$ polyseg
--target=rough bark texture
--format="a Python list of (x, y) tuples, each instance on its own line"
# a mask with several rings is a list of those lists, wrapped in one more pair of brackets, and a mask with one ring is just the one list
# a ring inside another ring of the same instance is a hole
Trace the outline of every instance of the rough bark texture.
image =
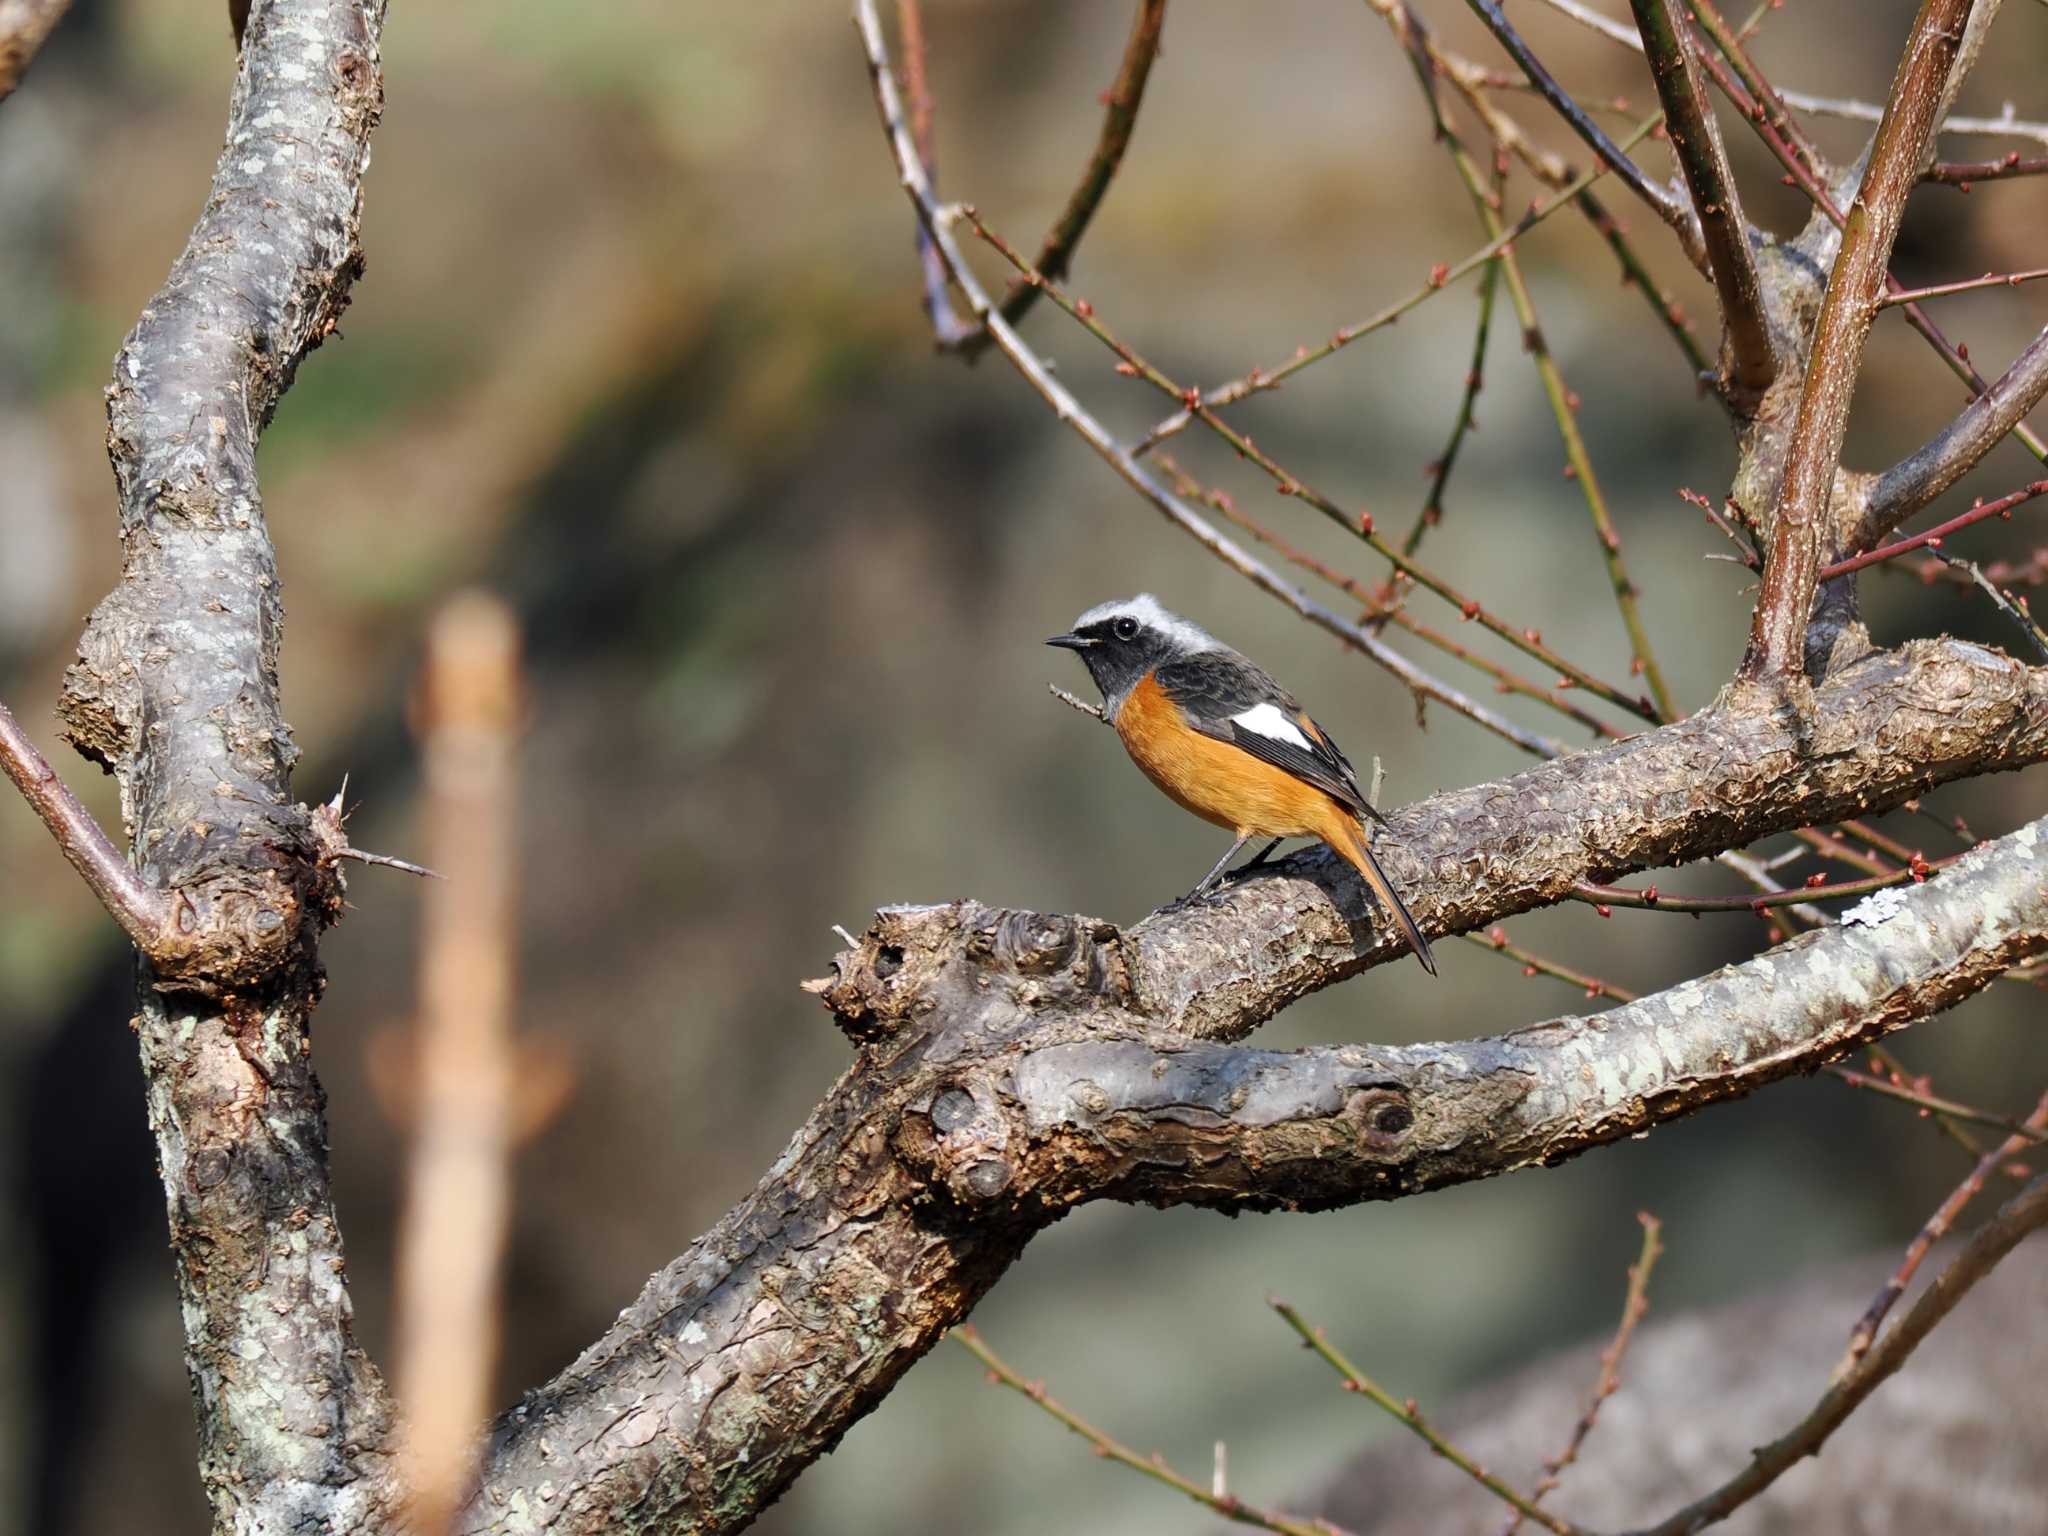
[(171, 893), (180, 941), (152, 949), (136, 1024), (166, 1198), (200, 1430), (200, 1471), (221, 1531), (352, 1531), (375, 1526), (387, 1511), (390, 1485), (379, 1474), (390, 1414), (378, 1375), (352, 1339), (340, 1239), (328, 1191), (322, 1096), (308, 1061), (308, 1019), (321, 985), (313, 941), (340, 908), (336, 819), (293, 802), (288, 778), (296, 753), (278, 703), (279, 586), (253, 466), (257, 438), (303, 356), (334, 328), (358, 269), (359, 185), (381, 101), (378, 42), (383, 6), (340, 0), (278, 0), (253, 12), (212, 193), (187, 247), (117, 355), (108, 399), (109, 445), (120, 493), (123, 581), (92, 614), (61, 705), (70, 741), (117, 777), (134, 859), (148, 885)]
[(1196, 1040), (1161, 1027), (1134, 989), (1118, 930), (1082, 919), (960, 905), (885, 911), (823, 992), (842, 1026), (863, 1042), (859, 1060), (746, 1202), (652, 1281), (601, 1341), (499, 1422), (469, 1531), (513, 1532), (736, 1531), (862, 1414), (979, 1298), (1031, 1235), (1083, 1200), (1103, 1198), (1234, 1209), (1307, 1209), (1400, 1196), (1563, 1158), (1820, 1063), (1959, 1000), (2048, 945), (2048, 828), (2039, 822), (1980, 850), (1922, 888), (1881, 892), (1833, 928), (1601, 1016), (1558, 1019), (1492, 1039), (1402, 1048), (1353, 1045), (1274, 1053)]

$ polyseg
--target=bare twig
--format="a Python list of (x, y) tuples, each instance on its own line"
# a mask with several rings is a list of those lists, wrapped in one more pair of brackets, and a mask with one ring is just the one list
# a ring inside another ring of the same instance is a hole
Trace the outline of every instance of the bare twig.
[(432, 626), (422, 691), (427, 831), (436, 862), (452, 878), (431, 890), (424, 907), (413, 1161), (399, 1233), (396, 1307), (399, 1397), (408, 1414), (414, 1513), (425, 1536), (446, 1533), (476, 1474), (477, 1429), (487, 1414), (498, 1345), (499, 1270), (509, 1224), (516, 1074), (512, 1037), (516, 911), (516, 734), (521, 706), (514, 618), (498, 600), (470, 593), (452, 600)]
[(1345, 1389), (1362, 1395), (1425, 1441), (1433, 1453), (1468, 1476), (1520, 1514), (1558, 1536), (1583, 1536), (1582, 1529), (1544, 1509), (1485, 1469), (1441, 1434), (1424, 1416), (1413, 1399), (1400, 1401), (1360, 1370), (1327, 1339), (1323, 1329), (1310, 1325), (1292, 1305), (1277, 1298), (1269, 1298), (1269, 1304), (1310, 1349), (1340, 1375)]
[(1643, 1536), (1690, 1536), (1754, 1499), (1801, 1459), (1818, 1453), (1827, 1439), (1880, 1384), (1894, 1374), (1940, 1320), (2024, 1238), (2048, 1221), (2048, 1175), (2040, 1176), (2015, 1195), (1985, 1224), (1880, 1342), (1833, 1382), (1806, 1417), (1783, 1436), (1756, 1451), (1749, 1466), (1720, 1487), (1639, 1535)]
[(1092, 1452), (1166, 1486), (1232, 1522), (1290, 1536), (1344, 1536), (1339, 1528), (1324, 1520), (1300, 1520), (1252, 1506), (1228, 1492), (1223, 1480), (1220, 1448), (1209, 1487), (1172, 1469), (1158, 1453), (1144, 1457), (1052, 1398), (1042, 1382), (1026, 1380), (991, 1349), (971, 1324), (954, 1327), (949, 1335), (983, 1363), (990, 1381), (1018, 1393), (1088, 1444)]
[(1972, 1202), (1995, 1171), (2040, 1142), (2048, 1128), (2048, 1093), (2044, 1093), (2026, 1120), (2012, 1130), (2001, 1144), (1982, 1155), (1968, 1174), (1928, 1218), (1908, 1246), (1900, 1262), (1855, 1324), (1834, 1379), (1845, 1380), (1868, 1353), (1886, 1316), (1901, 1297), (1928, 1253), (1950, 1230), (1965, 1208)]
[[(1647, 1285), (1662, 1251), (1660, 1221), (1648, 1212), (1639, 1212), (1637, 1218), (1643, 1229), (1638, 1259), (1628, 1268), (1623, 1309), (1614, 1336), (1600, 1356), (1600, 1368), (1594, 1391), (1561, 1454), (1545, 1462), (1542, 1476), (1532, 1491), (1531, 1502), (1538, 1503), (1559, 1486), (1561, 1473), (1574, 1462), (1596, 1423), (1603, 1404), (1620, 1388), (1620, 1365), (1639, 1323), (1648, 1310)], [(1514, 1536), (1527, 1517), (1517, 1508), (1501, 1536)]]
[(1107, 714), (1101, 707), (1086, 702), (1058, 685), (1048, 684), (1050, 694), (1072, 708), (1106, 725), (1111, 723)]
[[(1440, 523), (1443, 512), (1443, 494), (1466, 437), (1476, 428), (1475, 404), (1484, 382), (1485, 359), (1500, 276), (1500, 263), (1496, 261), (1488, 263), (1480, 279), (1478, 314), (1471, 357), (1448, 441), (1429, 469), (1431, 483), (1418, 516), (1399, 547), (1409, 558), (1415, 555), (1428, 531)], [(1497, 199), (1505, 178), (1496, 173), (1492, 187)]]
[[(909, 100), (910, 133), (921, 165), (929, 182), (937, 184), (935, 108), (929, 84), (928, 47), (920, 0), (897, 0), (898, 25), (903, 39), (905, 85)], [(927, 231), (920, 222), (916, 228), (920, 267), (924, 282), (923, 303), (937, 343), (943, 349), (967, 344), (979, 333), (960, 319), (953, 307), (946, 270)]]
[(1813, 336), (1806, 374), (1773, 515), (1771, 541), (1742, 673), (1746, 678), (1785, 680), (1804, 676), (1806, 631), (1816, 589), (1832, 490), (1867, 335), (1886, 281), (1889, 256), (1911, 187), (1916, 183), (1972, 0), (1922, 0), (1830, 277)]
[(2048, 267), (2004, 273), (1987, 273), (1979, 278), (1934, 285), (1913, 289), (1898, 289), (1887, 293), (1880, 301), (1880, 308), (1995, 287), (2017, 287), (2023, 283), (2048, 277)]
[(0, 101), (4, 101), (16, 88), (28, 67), (68, 8), (71, 0), (0, 0)]
[(1993, 517), (2008, 518), (2014, 508), (2048, 494), (2048, 479), (2043, 479), (1989, 502), (1980, 501), (1969, 510), (1920, 533), (1886, 544), (1824, 567), (1819, 573), (1820, 579), (1830, 580), (1897, 557), (1923, 547), (1939, 548), (1946, 537), (1962, 529)]
[(1700, 229), (1690, 206), (1668, 188), (1657, 184), (1605, 133), (1570, 93), (1552, 77), (1507, 18), (1498, 0), (1467, 0), (1471, 6), (1549, 104), (1585, 142), (1620, 178), (1672, 228), (1688, 258), (1705, 272), (1707, 263)]
[(1966, 573), (1971, 581), (1987, 595), (2000, 612), (2013, 622), (2030, 645), (2044, 660), (2048, 660), (2048, 633), (2032, 615), (2024, 599), (2016, 597), (1996, 584), (1978, 563), (1938, 553), (1935, 558)]
[(2048, 156), (2023, 158), (2016, 150), (1999, 159), (1968, 162), (1935, 162), (1924, 179), (1968, 190), (1975, 183), (2048, 174)]
[[(1932, 1117), (1936, 1127), (1974, 1160), (1981, 1157), (1985, 1149), (1960, 1120), (1935, 1110)], [(1903, 1085), (1910, 1079), (1904, 1065), (1893, 1051), (1880, 1042), (1872, 1042), (1866, 1049), (1873, 1072), (1882, 1072), (1894, 1083)]]
[[(1052, 278), (1066, 276), (1072, 256), (1119, 168), (1134, 129), (1151, 68), (1159, 53), (1167, 0), (1140, 0), (1116, 80), (1105, 95), (1105, 116), (1097, 144), (1068, 203), (1041, 243), (1034, 267)], [(1040, 290), (1021, 280), (1012, 283), (1001, 304), (1003, 319), (1015, 326), (1036, 302)], [(986, 333), (978, 333), (977, 345), (986, 345)]]
[(1468, 933), (1459, 936), (1489, 951), (1501, 954), (1521, 964), (1525, 976), (1546, 975), (1566, 982), (1580, 989), (1587, 998), (1607, 997), (1619, 1002), (1634, 1001), (1638, 994), (1530, 951), (1509, 941), (1504, 928), (1497, 925), (1484, 934)]
[(0, 704), (0, 765), (50, 831), (59, 848), (136, 947), (147, 955), (170, 939), (175, 899), (145, 882), (80, 801), (61, 780), (4, 704)]
[(1852, 1086), (1913, 1105), (1928, 1114), (2003, 1130), (2013, 1137), (2033, 1144), (2048, 1140), (2048, 1134), (2015, 1120), (1917, 1090), (1903, 1083), (1858, 1072), (1836, 1063), (1828, 1068), (1831, 1075)]
[(1933, 861), (1916, 859), (1912, 865), (1888, 874), (1852, 882), (1826, 883), (1817, 875), (1814, 882), (1795, 889), (1738, 897), (1680, 897), (1659, 891), (1654, 885), (1640, 890), (1585, 882), (1576, 885), (1570, 894), (1573, 899), (1600, 907), (1618, 907), (1692, 914), (1749, 912), (1753, 913), (1829, 898), (1859, 896), (1911, 881), (1917, 883), (1955, 861), (1960, 855)]
[(1732, 364), (1729, 384), (1749, 411), (1778, 375), (1779, 360), (1750, 243), (1750, 232), (1719, 130), (1697, 71), (1691, 37), (1674, 0), (1631, 0), (1666, 117), (1667, 132), (1689, 186), (1725, 324)]

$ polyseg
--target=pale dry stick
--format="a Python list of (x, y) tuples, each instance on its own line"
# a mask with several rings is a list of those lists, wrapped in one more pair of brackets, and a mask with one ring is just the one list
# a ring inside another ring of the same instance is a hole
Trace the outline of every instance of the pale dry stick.
[(1370, 632), (1308, 598), (1175, 497), (1064, 387), (1001, 315), (963, 258), (950, 228), (959, 211), (937, 206), (904, 122), (900, 97), (886, 56), (872, 0), (856, 0), (855, 23), (861, 35), (878, 108), (904, 190), (946, 262), (950, 275), (1003, 354), (1041, 397), (1128, 484), (1174, 524), (1232, 568), (1305, 619), (1365, 653), (1420, 697), (1432, 699), (1532, 752), (1549, 756), (1554, 745), (1428, 674)]
[[(1648, 1310), (1647, 1289), (1652, 1271), (1663, 1252), (1660, 1220), (1646, 1211), (1636, 1215), (1643, 1232), (1637, 1261), (1627, 1269), (1624, 1303), (1615, 1334), (1599, 1358), (1600, 1369), (1593, 1392), (1561, 1454), (1545, 1462), (1543, 1475), (1532, 1491), (1532, 1502), (1539, 1502), (1559, 1486), (1562, 1472), (1574, 1463), (1597, 1422), (1602, 1406), (1620, 1387), (1620, 1366), (1639, 1323)], [(1527, 1517), (1516, 1509), (1501, 1536), (1515, 1536)]]
[[(929, 86), (927, 63), (927, 41), (920, 0), (897, 0), (898, 25), (903, 39), (905, 88), (908, 95), (911, 136), (927, 178), (936, 186), (935, 109)], [(936, 344), (943, 349), (965, 345), (978, 334), (975, 328), (960, 319), (953, 309), (946, 271), (927, 232), (920, 223), (917, 228), (918, 255), (923, 282), (923, 302)]]
[(1907, 1247), (1900, 1263), (1856, 1322), (1834, 1376), (1837, 1381), (1846, 1379), (1867, 1355), (1886, 1316), (1905, 1291), (1923, 1261), (1999, 1167), (2041, 1141), (2043, 1132), (2048, 1130), (2048, 1093), (2044, 1093), (2028, 1116), (1999, 1145), (1986, 1153), (1929, 1217)]
[(1093, 1453), (1164, 1485), (1230, 1521), (1287, 1536), (1343, 1536), (1342, 1530), (1326, 1520), (1303, 1521), (1249, 1505), (1226, 1491), (1222, 1442), (1218, 1442), (1209, 1488), (1171, 1468), (1160, 1455), (1142, 1456), (1051, 1397), (1042, 1382), (1028, 1381), (996, 1354), (971, 1325), (963, 1324), (950, 1329), (950, 1336), (983, 1364), (990, 1381), (1020, 1394), (1072, 1433), (1086, 1441)]
[[(1568, 682), (1652, 723), (1657, 720), (1656, 705), (1647, 697), (1631, 697), (1548, 648), (1535, 628), (1517, 629), (1426, 567), (1409, 558), (1377, 532), (1372, 515), (1348, 513), (1329, 497), (1299, 480), (1206, 405), (1191, 406), (1199, 420), (1274, 481), (1279, 494), (1295, 496), (1369, 546), (1402, 573), (1518, 649), (1552, 667)], [(1183, 388), (1132, 349), (1099, 319), (1091, 305), (1073, 298), (1055, 284), (1040, 278), (1050, 299), (1120, 359), (1118, 372), (1141, 379), (1166, 395), (1198, 400), (1194, 387)], [(1028, 264), (1007, 242), (980, 221), (973, 207), (958, 208), (958, 216), (967, 219), (980, 237), (1021, 272), (1032, 272)]]
[(1292, 1305), (1277, 1298), (1269, 1298), (1269, 1304), (1310, 1349), (1338, 1373), (1346, 1389), (1364, 1396), (1423, 1439), (1435, 1453), (1524, 1516), (1558, 1536), (1589, 1536), (1582, 1528), (1540, 1507), (1473, 1460), (1439, 1432), (1422, 1414), (1414, 1400), (1398, 1401), (1330, 1344), (1322, 1328), (1311, 1326)]
[(137, 948), (147, 955), (172, 938), (174, 897), (149, 885), (50, 765), (5, 705), (0, 703), (0, 765), (50, 831), (62, 853)]
[(415, 1517), (424, 1536), (445, 1533), (477, 1476), (477, 1427), (485, 1421), (499, 1342), (499, 1274), (509, 1221), (516, 1110), (513, 1041), (517, 815), (516, 737), (521, 711), (516, 623), (499, 600), (472, 592), (451, 600), (431, 626), (422, 694), (426, 835), (445, 881), (429, 888), (422, 917), (421, 982), (412, 1163), (397, 1247), (398, 1392), (410, 1425), (409, 1455)]
[(1742, 414), (1748, 416), (1779, 373), (1779, 359), (1750, 241), (1750, 229), (1717, 122), (1708, 103), (1695, 59), (1691, 36), (1673, 0), (1631, 0), (1665, 116), (1667, 131), (1692, 197), (1727, 335), (1732, 368), (1726, 386), (1735, 393)]
[(0, 101), (4, 101), (18, 86), (25, 71), (69, 7), (70, 0), (0, 0)]
[(1741, 677), (1783, 684), (1805, 676), (1807, 623), (1817, 590), (1825, 524), (1867, 336), (1886, 282), (1890, 252), (1922, 160), (1973, 0), (1924, 0), (1903, 54), (1885, 118), (1880, 124), (1816, 321), (1805, 376), (1774, 510), (1770, 544)]
[(1642, 41), (1628, 26), (1610, 18), (1577, 0), (1544, 0), (1550, 7), (1609, 40), (1639, 53), (1643, 51)]
[(1800, 1460), (1818, 1454), (1825, 1441), (1880, 1384), (1894, 1374), (1940, 1320), (2023, 1239), (2048, 1222), (2048, 1175), (2042, 1175), (2008, 1200), (1875, 1346), (1829, 1386), (1807, 1417), (1783, 1436), (1756, 1451), (1748, 1467), (1720, 1487), (1636, 1536), (1689, 1536), (1722, 1519), (1755, 1498)]
[[(2016, 118), (2008, 101), (1999, 117), (1949, 115), (1940, 123), (1940, 132), (1968, 135), (2027, 138), (2048, 146), (2048, 122), (2024, 121)], [(1781, 88), (1777, 94), (1786, 105), (1801, 112), (1847, 120), (1874, 123), (1881, 121), (1883, 109), (1878, 105), (1853, 99), (1828, 97)]]

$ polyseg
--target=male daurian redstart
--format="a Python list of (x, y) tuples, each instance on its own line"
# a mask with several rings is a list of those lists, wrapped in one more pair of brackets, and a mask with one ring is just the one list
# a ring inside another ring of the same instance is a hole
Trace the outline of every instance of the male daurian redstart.
[[(1437, 974), (1429, 945), (1377, 862), (1368, 841), (1365, 820), (1384, 821), (1365, 796), (1345, 755), (1291, 695), (1251, 660), (1143, 594), (1098, 605), (1080, 616), (1070, 632), (1051, 637), (1046, 644), (1077, 651), (1103, 695), (1105, 711), (1131, 757), (1152, 782), (1182, 807), (1235, 833), (1235, 841), (1191, 895), (1200, 896), (1214, 887), (1243, 846), (1256, 838), (1317, 837), (1356, 869), (1431, 975)], [(1263, 862), (1271, 844), (1249, 866)]]

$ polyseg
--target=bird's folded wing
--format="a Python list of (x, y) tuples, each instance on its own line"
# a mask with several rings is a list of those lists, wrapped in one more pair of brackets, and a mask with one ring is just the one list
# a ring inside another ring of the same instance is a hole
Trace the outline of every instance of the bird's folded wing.
[(1352, 767), (1338, 747), (1284, 688), (1248, 659), (1231, 652), (1206, 652), (1160, 667), (1155, 675), (1163, 692), (1183, 713), (1192, 729), (1234, 746), (1329, 794), (1356, 813), (1382, 820), (1360, 790)]

